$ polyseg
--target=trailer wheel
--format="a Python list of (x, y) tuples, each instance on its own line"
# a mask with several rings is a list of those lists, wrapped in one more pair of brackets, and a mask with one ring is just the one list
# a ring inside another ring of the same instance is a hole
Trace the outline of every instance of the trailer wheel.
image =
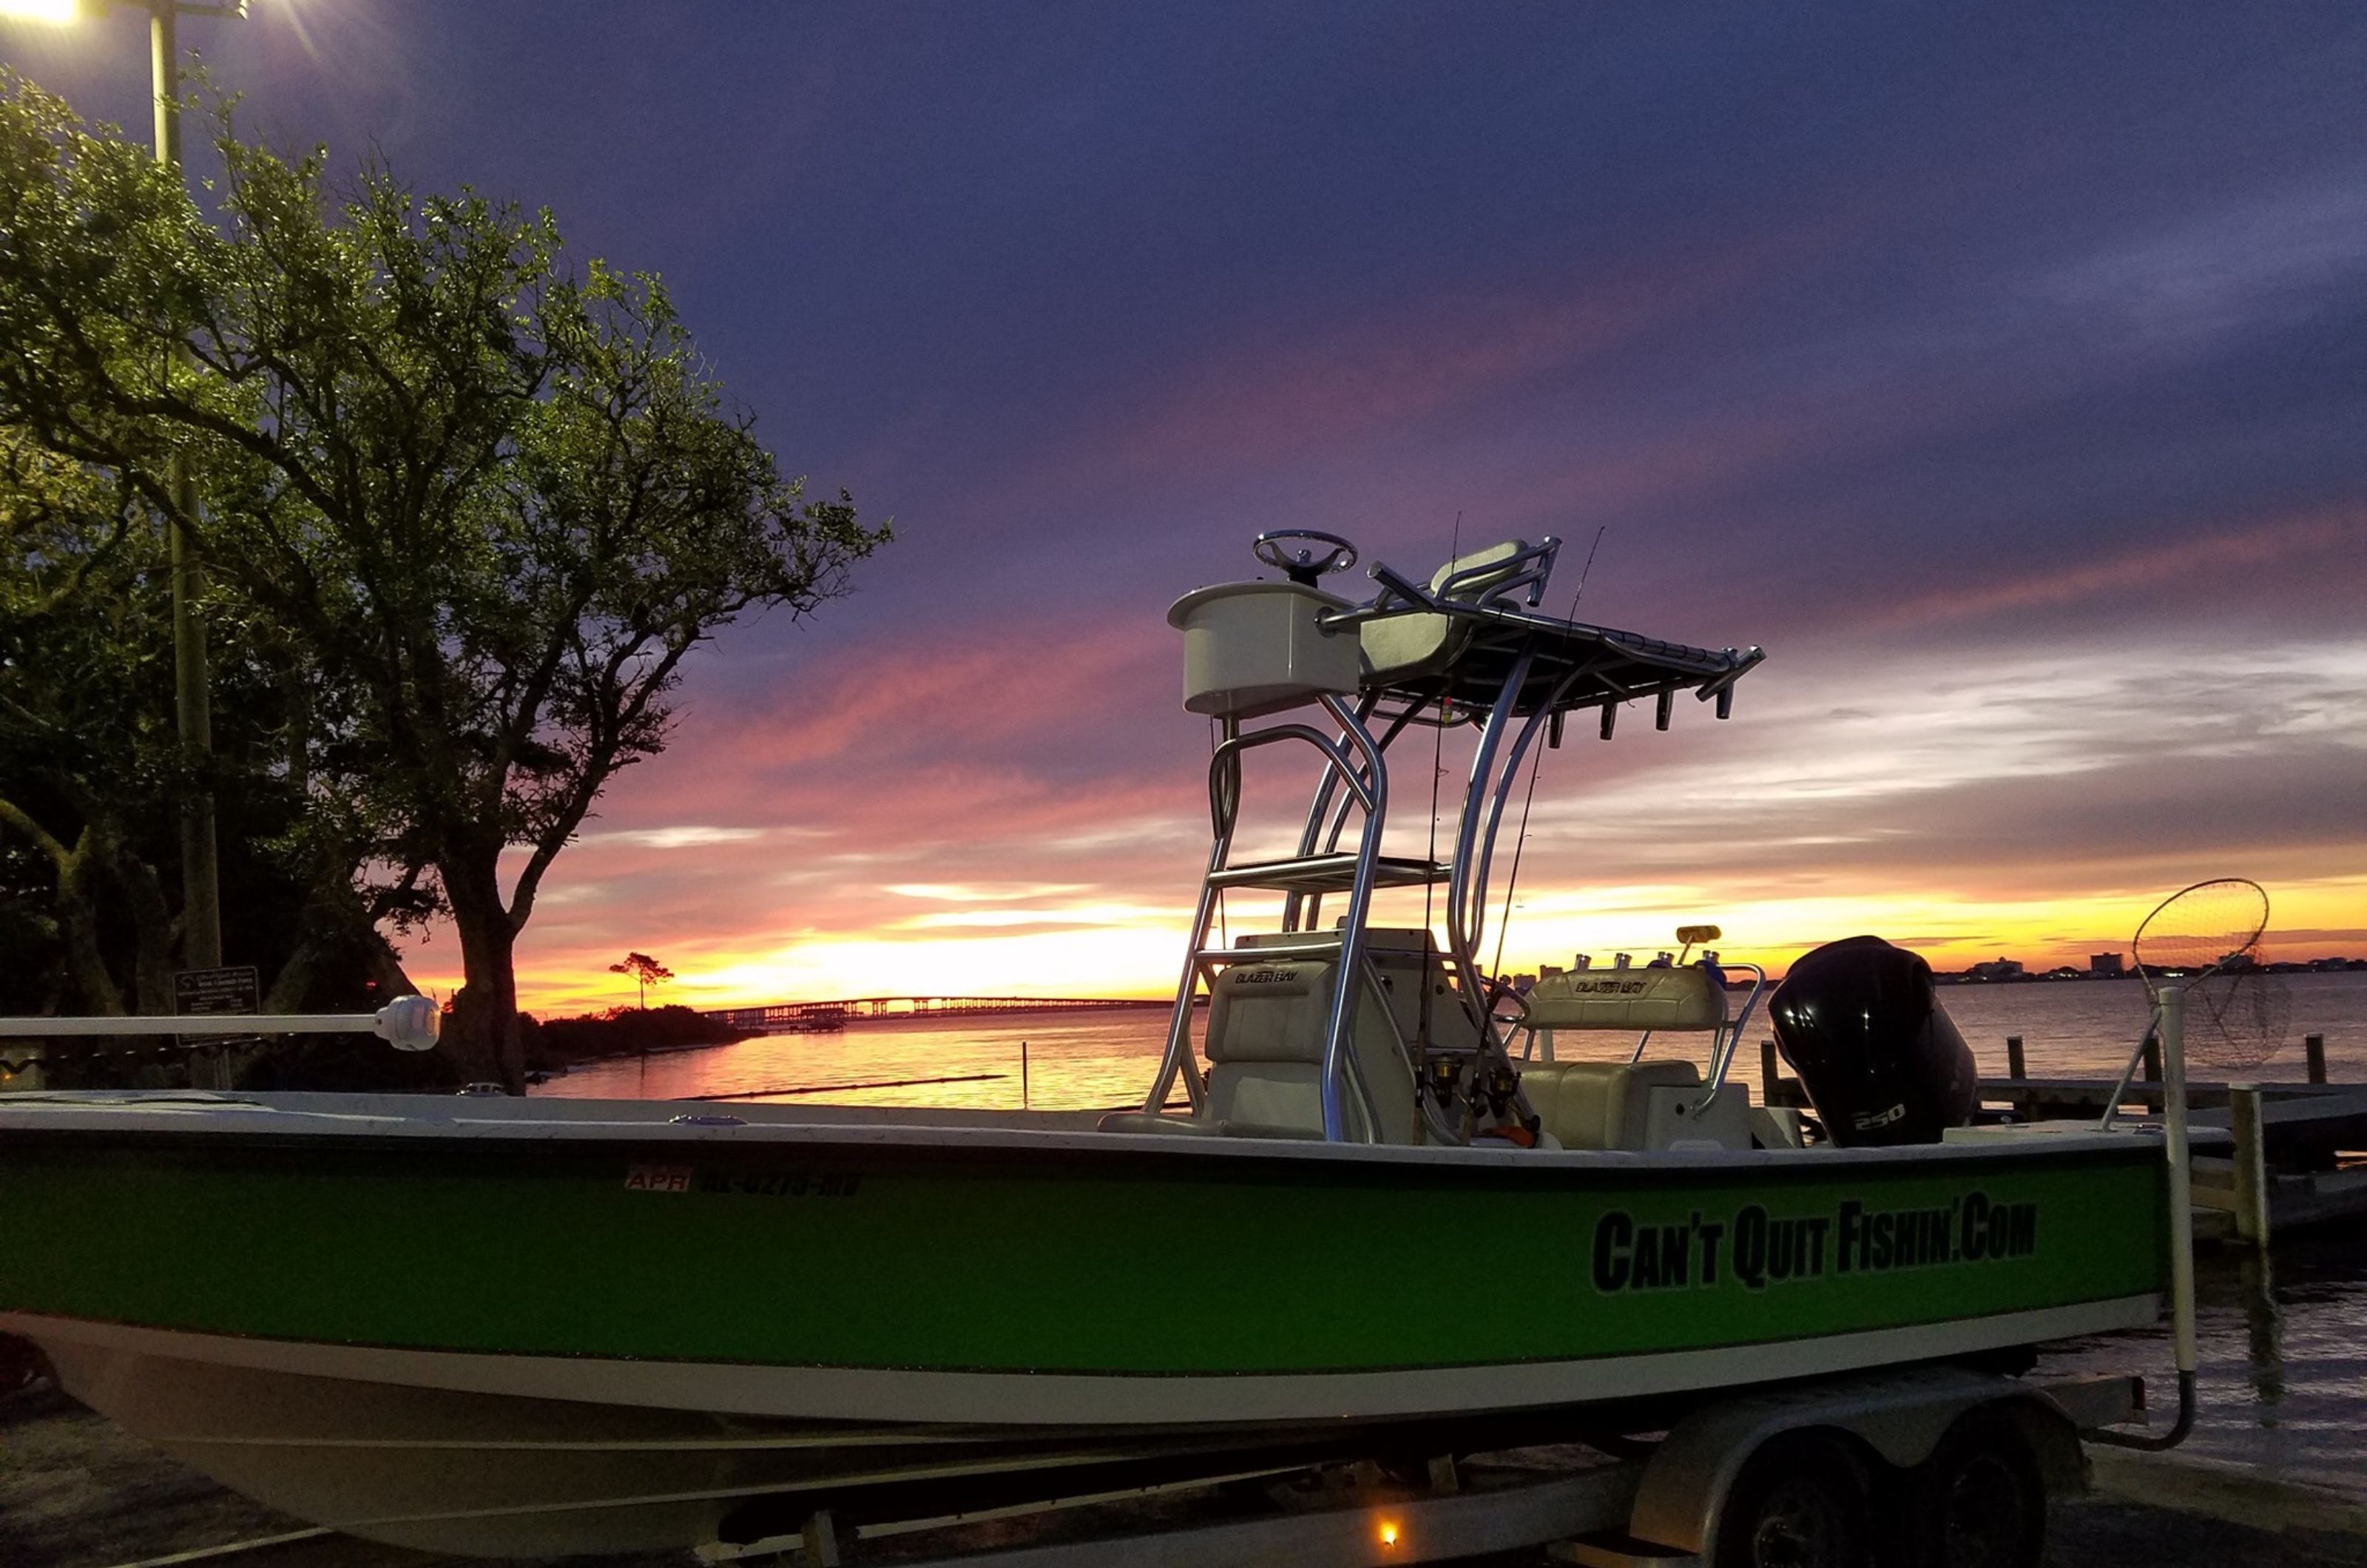
[(1775, 1438), (1750, 1458), (1732, 1485), (1718, 1519), (1715, 1568), (1860, 1568), (1868, 1559), (1869, 1514), (1865, 1476), (1856, 1459), (1838, 1442), (1811, 1436)]
[(2047, 1508), (2045, 1480), (2029, 1441), (2010, 1421), (1993, 1415), (1976, 1414), (1957, 1422), (1928, 1460), (1907, 1477), (1901, 1529), (1906, 1562), (1913, 1568), (2038, 1568), (2044, 1555)]

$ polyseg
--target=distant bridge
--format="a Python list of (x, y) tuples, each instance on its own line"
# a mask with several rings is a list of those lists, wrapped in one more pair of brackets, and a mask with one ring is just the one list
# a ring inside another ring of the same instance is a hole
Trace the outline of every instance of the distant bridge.
[(711, 1010), (706, 1015), (730, 1027), (752, 1033), (828, 1032), (863, 1021), (952, 1017), (970, 1017), (1171, 1008), (1172, 998), (931, 997), (904, 996), (785, 1003)]

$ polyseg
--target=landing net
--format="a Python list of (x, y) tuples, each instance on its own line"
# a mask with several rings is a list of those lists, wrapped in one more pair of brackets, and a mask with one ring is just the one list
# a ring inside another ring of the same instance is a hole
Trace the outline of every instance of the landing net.
[(2269, 921), (2270, 901), (2262, 887), (2245, 878), (2223, 878), (2194, 884), (2162, 901), (2138, 928), (2132, 951), (2149, 999), (2157, 1005), (2164, 984), (2181, 984), (2186, 996), (2186, 1050), (2193, 1059), (2222, 1068), (2247, 1068), (2268, 1062), (2282, 1045), (2290, 1019), (2290, 998), (2282, 981), (2261, 967), (2259, 943)]

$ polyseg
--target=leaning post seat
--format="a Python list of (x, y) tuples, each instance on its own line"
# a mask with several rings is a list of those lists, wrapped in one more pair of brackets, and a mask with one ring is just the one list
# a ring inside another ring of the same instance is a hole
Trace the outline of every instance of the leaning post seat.
[[(1411, 610), (1366, 621), (1360, 630), (1365, 679), (1377, 685), (1405, 680), (1445, 667), (1469, 638), (1470, 624), (1434, 612)], [(1491, 591), (1522, 573), (1533, 547), (1516, 539), (1451, 558), (1432, 576), (1429, 586), (1433, 596), (1468, 604), (1481, 603)]]
[(1520, 1078), (1544, 1132), (1568, 1149), (1642, 1151), (1656, 1146), (1655, 1089), (1678, 1094), (1701, 1088), (1701, 1074), (1690, 1060), (1659, 1060), (1636, 1063), (1568, 1062), (1525, 1064)]
[[(1113, 1112), (1098, 1123), (1104, 1131), (1320, 1139), (1323, 1135), (1320, 1079), (1325, 1019), (1338, 966), (1336, 961), (1299, 958), (1263, 962), (1244, 957), (1217, 975), (1212, 988), (1203, 1052), (1208, 1064), (1204, 1113), (1187, 1118), (1144, 1111)], [(1352, 1140), (1405, 1145), (1421, 1141), (1411, 1063), (1401, 1046), (1422, 1007), (1418, 989), (1423, 976), (1441, 977), (1437, 956), (1415, 932), (1379, 932), (1372, 959), (1387, 988), (1385, 996), (1361, 984), (1351, 1043), (1354, 1077), (1364, 1088), (1347, 1094)], [(1449, 1034), (1470, 1027), (1452, 999), (1434, 998), (1433, 1030)], [(1243, 949), (1308, 939), (1308, 933), (1263, 933), (1242, 939)]]
[[(1523, 1064), (1521, 1081), (1546, 1131), (1567, 1148), (1647, 1151), (1682, 1141), (1704, 1141), (1747, 1149), (1752, 1140), (1746, 1089), (1731, 1085), (1704, 1103), (1702, 1074), (1692, 1061), (1662, 1059), (1616, 1063), (1548, 1060)], [(1729, 1023), (1727, 997), (1720, 974), (1703, 964), (1573, 970), (1546, 976), (1527, 993), (1521, 1028), (1546, 1035), (1555, 1031), (1709, 1032), (1714, 1051)]]
[(1727, 995), (1720, 980), (1701, 965), (1576, 970), (1545, 976), (1527, 994), (1523, 1026), (1535, 1030), (1611, 1030), (1701, 1032), (1723, 1029), (1728, 1021)]
[[(1273, 1128), (1284, 1135), (1321, 1137), (1323, 1130), (1319, 1081), (1325, 1023), (1337, 963), (1298, 960), (1234, 964), (1220, 974), (1212, 990), (1204, 1051), (1208, 1063), (1208, 1114), (1229, 1129), (1255, 1135)], [(1361, 984), (1351, 1041), (1353, 1072), (1365, 1089), (1346, 1096), (1353, 1136), (1362, 1141), (1400, 1144), (1417, 1143), (1419, 1117), (1410, 1066), (1399, 1050), (1382, 1000)], [(1368, 1092), (1377, 1125), (1365, 1111)]]
[[(1213, 988), (1204, 1050), (1208, 1065), (1208, 1115), (1229, 1129), (1274, 1129), (1300, 1136), (1321, 1137), (1323, 1127), (1319, 1084), (1325, 1021), (1337, 967), (1336, 963), (1301, 961), (1237, 964), (1221, 974)], [(1404, 1065), (1376, 1061), (1365, 1043), (1376, 1005), (1368, 994), (1361, 996), (1354, 1038), (1356, 1073), (1365, 1090), (1346, 1095), (1353, 1139), (1403, 1144), (1414, 1139), (1410, 1076)], [(1376, 1130), (1365, 1105), (1365, 1091), (1371, 1094), (1381, 1125)]]

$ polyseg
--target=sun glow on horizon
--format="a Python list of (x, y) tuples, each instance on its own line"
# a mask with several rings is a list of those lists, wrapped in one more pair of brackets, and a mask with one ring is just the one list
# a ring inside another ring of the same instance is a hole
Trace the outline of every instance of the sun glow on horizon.
[[(1675, 943), (1676, 925), (1704, 920), (1724, 928), (1716, 948), (1729, 964), (1759, 963), (1775, 973), (1818, 943), (1867, 932), (1913, 949), (1943, 972), (2005, 955), (2036, 971), (2067, 964), (2084, 969), (2091, 953), (2127, 951), (2135, 926), (2171, 887), (2025, 901), (1900, 892), (1766, 897), (1722, 903), (1707, 886), (1674, 883), (1587, 888), (1548, 886), (1520, 889), (1501, 965), (1508, 973), (1570, 964), (1580, 951), (1604, 965), (1622, 951), (1643, 962)], [(676, 964), (683, 976), (651, 1000), (703, 1009), (875, 996), (1161, 997), (1174, 991), (1189, 908), (1114, 903), (1083, 910), (951, 910), (981, 918), (976, 923), (940, 926), (902, 918), (844, 934), (814, 934), (742, 948), (724, 942)], [(2302, 960), (2339, 953), (2367, 957), (2367, 875), (2269, 884), (2275, 916), (2263, 950), (2271, 960)], [(602, 1010), (632, 1000), (606, 972), (606, 949), (598, 953), (552, 952), (522, 958), (522, 1005), (543, 1016)], [(460, 979), (432, 961), (450, 949), (428, 949), (412, 973), (433, 991), (448, 997)], [(1419, 924), (1419, 906), (1376, 908), (1376, 926)], [(1268, 912), (1236, 908), (1231, 930), (1267, 929)], [(1483, 965), (1493, 967), (1498, 944), (1492, 925), (1481, 942)], [(1043, 927), (1030, 931), (998, 929), (1011, 915)]]
[[(2036, 972), (2127, 949), (2144, 914), (2181, 885), (2214, 874), (2251, 875), (2271, 894), (2271, 960), (2367, 955), (2367, 851), (2349, 807), (2367, 750), (2367, 640), (1988, 651), (1973, 674), (1959, 656), (1898, 651), (1872, 667), (1853, 650), (1803, 653), (1727, 727), (1689, 724), (1597, 750), (1585, 742), (1546, 756), (1532, 811), (1504, 827), (1479, 962), (1508, 973), (1673, 949), (1678, 924), (1716, 922), (1722, 957), (1778, 972), (1819, 943), (1870, 933), (1918, 951), (1942, 971), (2006, 956)], [(659, 954), (682, 976), (651, 999), (704, 1009), (878, 996), (1172, 996), (1208, 833), (1189, 772), (1170, 790), (1125, 767), (1092, 778), (1094, 831), (1080, 832), (1072, 780), (1053, 790), (1030, 762), (945, 778), (913, 766), (899, 730), (870, 751), (832, 751), (826, 766), (747, 761), (746, 730), (684, 766), (698, 788), (619, 802), (615, 825), (583, 836), (517, 953), (524, 1005), (546, 1017), (632, 1003), (607, 968), (628, 946)], [(1287, 852), (1305, 799), (1289, 779), (1251, 798), (1236, 858)], [(1443, 926), (1442, 905), (1403, 888), (1376, 897), (1375, 927)], [(2151, 694), (2159, 670), (2201, 661), (2219, 673), (2193, 700), (2165, 714)], [(442, 936), (406, 954), (413, 976), (445, 996), (459, 986), (457, 951)], [(1274, 927), (1278, 900), (1234, 891), (1214, 940)], [(1412, 804), (1392, 815), (1386, 853), (1425, 854), (1429, 814)], [(1454, 735), (1442, 756), (1448, 778), (1467, 770), (1470, 737)], [(779, 820), (734, 820), (758, 797)], [(1501, 939), (1505, 886), (1514, 884), (1508, 941)], [(1150, 713), (1138, 731), (1155, 737), (1173, 721)], [(1056, 728), (1036, 739), (1049, 751), (1073, 739)], [(1439, 849), (1455, 834), (1450, 791)], [(1399, 757), (1409, 780), (1429, 760)]]

